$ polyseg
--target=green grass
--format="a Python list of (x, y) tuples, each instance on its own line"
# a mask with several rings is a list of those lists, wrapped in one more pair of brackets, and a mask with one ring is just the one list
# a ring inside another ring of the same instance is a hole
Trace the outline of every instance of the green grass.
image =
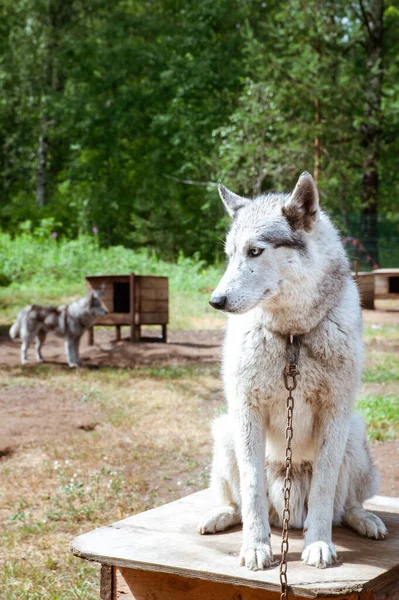
[(365, 369), (363, 376), (363, 382), (370, 383), (399, 382), (399, 357), (397, 354), (383, 353), (374, 353), (373, 355), (374, 365)]
[(363, 417), (367, 424), (368, 438), (383, 441), (381, 440), (391, 439), (399, 436), (399, 394), (386, 394), (382, 395), (376, 394), (368, 394), (360, 396), (357, 402), (357, 410)]
[(370, 338), (377, 338), (375, 337), (382, 338), (388, 340), (392, 339), (393, 340), (398, 338), (398, 326), (392, 325), (372, 325), (364, 328), (364, 336), (367, 341)]
[[(366, 421), (369, 438), (381, 441), (394, 438), (399, 436), (399, 355), (388, 351), (384, 353), (378, 345), (378, 351), (374, 351), (373, 344), (367, 344), (366, 349), (366, 359), (367, 365), (363, 374), (363, 383), (356, 406), (358, 411)], [(382, 348), (392, 349), (392, 340), (399, 340), (399, 326), (384, 326), (382, 329), (385, 334)]]
[(179, 379), (192, 379), (201, 376), (210, 374), (216, 376), (218, 376), (220, 369), (219, 365), (168, 365), (170, 366), (155, 367), (133, 370), (133, 377), (138, 377), (142, 378), (144, 376), (155, 378), (159, 380), (167, 380), (171, 381)]

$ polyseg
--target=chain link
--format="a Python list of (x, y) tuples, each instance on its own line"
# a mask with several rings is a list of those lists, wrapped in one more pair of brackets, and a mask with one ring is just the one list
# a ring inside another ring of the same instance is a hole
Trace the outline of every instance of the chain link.
[(285, 473), (283, 493), (284, 503), (284, 507), (282, 515), (282, 534), (281, 551), (280, 574), (280, 583), (281, 589), (280, 600), (288, 600), (287, 589), (287, 555), (289, 548), (289, 535), (290, 505), (291, 477), (292, 449), (293, 427), (293, 419), (294, 399), (291, 392), (295, 390), (297, 383), (296, 378), (299, 374), (297, 367), (299, 352), (299, 340), (294, 344), (294, 337), (290, 334), (287, 344), (287, 362), (284, 371), (284, 379), (285, 387), (289, 392), (286, 403), (287, 407), (286, 441), (285, 462)]

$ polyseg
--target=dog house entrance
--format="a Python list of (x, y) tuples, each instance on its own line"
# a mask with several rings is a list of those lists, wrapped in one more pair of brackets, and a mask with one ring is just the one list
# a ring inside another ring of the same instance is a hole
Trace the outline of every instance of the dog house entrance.
[(130, 287), (129, 282), (113, 282), (113, 295), (114, 313), (130, 313)]
[(399, 293), (399, 277), (390, 277), (389, 280), (389, 293), (395, 293), (395, 294)]

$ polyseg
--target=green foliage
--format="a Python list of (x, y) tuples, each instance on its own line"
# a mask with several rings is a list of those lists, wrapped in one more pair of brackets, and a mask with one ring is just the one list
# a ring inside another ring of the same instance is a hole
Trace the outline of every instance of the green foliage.
[(205, 262), (197, 256), (188, 259), (181, 253), (174, 264), (159, 259), (155, 254), (143, 249), (139, 251), (130, 250), (121, 246), (106, 248), (99, 247), (97, 236), (82, 235), (73, 240), (58, 240), (43, 234), (44, 224), (32, 233), (24, 233), (12, 239), (9, 234), (0, 233), (0, 262), (3, 266), (3, 274), (9, 280), (18, 285), (45, 285), (49, 287), (61, 281), (66, 285), (84, 284), (84, 276), (89, 275), (109, 274), (134, 272), (144, 274), (161, 275), (169, 277), (172, 291), (192, 292), (217, 283), (221, 271), (215, 267), (207, 267)]
[[(0, 6), (0, 161), (0, 228), (16, 236), (22, 223), (29, 221), (35, 230), (46, 219), (53, 219), (58, 233), (71, 239), (90, 234), (95, 226), (101, 247), (122, 245), (135, 249), (145, 247), (167, 259), (196, 253), (209, 262), (220, 259), (226, 221), (214, 184), (222, 180), (247, 195), (271, 189), (290, 189), (300, 171), (315, 169), (315, 139), (320, 142), (320, 188), (323, 203), (345, 233), (358, 236), (364, 156), (361, 131), (365, 123), (369, 75), (366, 58), (367, 30), (362, 24), (359, 3), (331, 2), (270, 1), (206, 0), (195, 3), (171, 0), (165, 2), (82, 0), (5, 0)], [(397, 238), (395, 208), (398, 174), (396, 149), (399, 129), (398, 72), (399, 13), (396, 1), (385, 2), (383, 62), (380, 126), (381, 138), (379, 162), (382, 265), (394, 264), (398, 257), (391, 252)], [(368, 14), (373, 0), (362, 2)]]

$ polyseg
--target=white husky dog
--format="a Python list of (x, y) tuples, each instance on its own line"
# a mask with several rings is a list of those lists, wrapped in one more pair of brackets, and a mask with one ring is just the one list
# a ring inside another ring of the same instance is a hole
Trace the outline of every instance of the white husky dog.
[(241, 564), (253, 570), (269, 567), (273, 561), (269, 524), (280, 526), (284, 503), (282, 490), (285, 472), (286, 392), (283, 376), (288, 335), (298, 336), (300, 347), (298, 367), (300, 373), (294, 399), (292, 456), (291, 527), (304, 528), (305, 538), (302, 559), (307, 565), (323, 568), (336, 561), (336, 553), (332, 540), (332, 524), (346, 524), (362, 535), (382, 539), (387, 533), (385, 525), (377, 516), (363, 509), (362, 502), (377, 492), (378, 476), (369, 454), (363, 422), (352, 410), (362, 370), (362, 321), (358, 294), (339, 235), (325, 213), (320, 210), (317, 187), (309, 173), (303, 172), (292, 194), (266, 194), (252, 200), (238, 196), (220, 185), (219, 193), (233, 221), (226, 243), (228, 268), (210, 299), (211, 306), (229, 313), (223, 358), (223, 375), (228, 412), (214, 422), (214, 453), (211, 483), (219, 504), (199, 522), (199, 533), (213, 533), (243, 522), (243, 540), (240, 557)]
[(19, 336), (21, 340), (21, 361), (23, 365), (28, 363), (27, 352), (30, 344), (37, 336), (36, 349), (36, 358), (38, 362), (45, 362), (40, 351), (48, 332), (52, 331), (59, 336), (64, 337), (67, 360), (70, 367), (75, 367), (80, 364), (79, 353), (79, 345), (83, 333), (93, 325), (96, 317), (107, 315), (108, 311), (100, 298), (101, 292), (93, 291), (87, 295), (73, 302), (68, 306), (53, 307), (49, 306), (28, 305), (19, 313), (15, 322), (10, 329), (10, 337), (14, 339)]

